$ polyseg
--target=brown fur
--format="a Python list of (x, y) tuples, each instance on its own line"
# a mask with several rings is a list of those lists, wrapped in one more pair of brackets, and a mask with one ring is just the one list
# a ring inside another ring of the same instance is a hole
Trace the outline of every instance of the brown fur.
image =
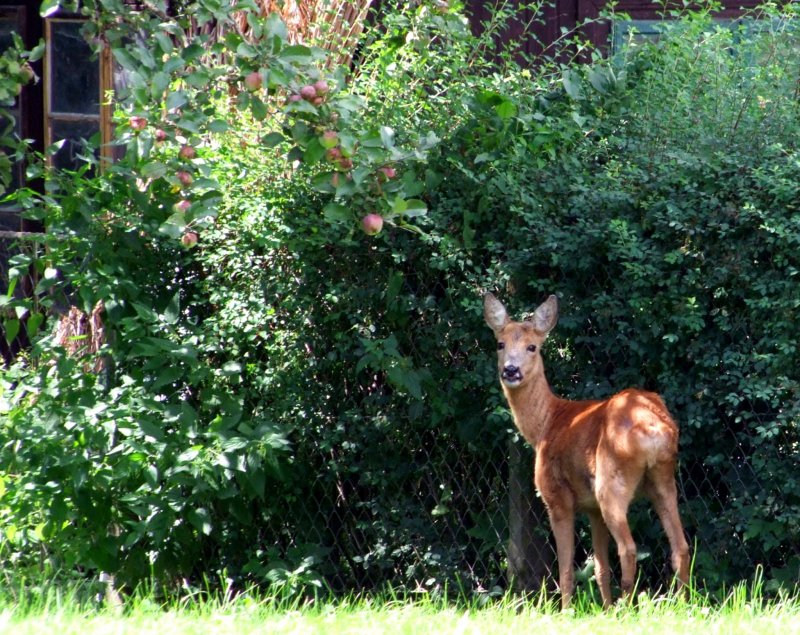
[(595, 572), (604, 606), (611, 605), (608, 547), (610, 535), (616, 541), (622, 569), (621, 588), (627, 597), (635, 581), (636, 549), (627, 521), (628, 504), (639, 494), (651, 500), (660, 518), (671, 547), (673, 566), (680, 586), (688, 583), (689, 551), (677, 507), (677, 490), (674, 476), (678, 446), (678, 428), (658, 394), (631, 388), (624, 390), (603, 401), (571, 401), (558, 398), (552, 393), (545, 376), (539, 349), (558, 320), (557, 300), (553, 295), (538, 308), (530, 321), (516, 322), (509, 318), (502, 304), (491, 293), (484, 297), (484, 316), (498, 339), (498, 366), (502, 386), (518, 429), (535, 450), (535, 485), (546, 505), (556, 541), (563, 609), (569, 605), (573, 589), (574, 515), (579, 511), (589, 514), (595, 558)]

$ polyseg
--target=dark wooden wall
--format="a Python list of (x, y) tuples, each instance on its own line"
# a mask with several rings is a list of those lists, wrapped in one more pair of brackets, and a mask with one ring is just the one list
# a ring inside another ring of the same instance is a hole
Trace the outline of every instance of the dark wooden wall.
[[(522, 8), (518, 19), (509, 22), (501, 39), (506, 41), (515, 40), (521, 42), (523, 51), (529, 55), (537, 55), (560, 37), (563, 29), (573, 30), (587, 19), (596, 19), (606, 3), (605, 0), (554, 0), (551, 5), (543, 8), (539, 20), (526, 29), (533, 17), (531, 8)], [(646, 20), (661, 19), (663, 12), (662, 6), (647, 0), (619, 0), (615, 10), (617, 14), (626, 14), (633, 20)], [(482, 23), (488, 20), (498, 0), (466, 0), (467, 13), (470, 17), (473, 30), (479, 33), (482, 29)], [(611, 29), (610, 23), (606, 21), (601, 23), (593, 23), (583, 28), (583, 34), (593, 43), (603, 51), (607, 50)], [(717, 15), (722, 18), (734, 18), (759, 4), (759, 0), (722, 0), (723, 10)], [(512, 4), (525, 6), (530, 2), (526, 0), (511, 0)], [(682, 7), (682, 3), (675, 4)]]

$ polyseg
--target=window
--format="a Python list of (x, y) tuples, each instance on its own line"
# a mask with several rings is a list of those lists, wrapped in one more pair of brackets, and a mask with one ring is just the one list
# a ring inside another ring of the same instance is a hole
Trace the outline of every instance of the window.
[(80, 165), (83, 151), (83, 141), (94, 138), (101, 141), (103, 89), (101, 70), (101, 57), (94, 55), (91, 48), (81, 35), (82, 20), (54, 18), (46, 21), (45, 33), (47, 48), (45, 59), (45, 146), (61, 141), (65, 143), (50, 160), (55, 167), (73, 169)]
[[(39, 14), (40, 0), (0, 0), (0, 51), (7, 49), (13, 42), (12, 33), (20, 34), (27, 48), (32, 49), (43, 37), (46, 45), (44, 60), (33, 67), (41, 81), (24, 87), (11, 112), (15, 119), (15, 133), (21, 138), (33, 140), (33, 148), (38, 152), (60, 141), (65, 142), (49, 162), (55, 167), (73, 169), (80, 166), (84, 155), (84, 140), (93, 140), (101, 143), (100, 156), (108, 158), (111, 154), (106, 151), (111, 134), (111, 107), (105, 103), (105, 92), (112, 87), (111, 57), (108, 52), (95, 54), (80, 32), (84, 23), (80, 16), (58, 12), (44, 19)], [(0, 261), (0, 294), (7, 289), (7, 262), (10, 256), (19, 251), (20, 243), (14, 244), (13, 238), (17, 232), (41, 231), (40, 224), (22, 218), (16, 208), (9, 204), (0, 204), (0, 233)], [(41, 183), (26, 183), (24, 165), (20, 164), (14, 168), (12, 188), (25, 184), (35, 188), (43, 187)]]

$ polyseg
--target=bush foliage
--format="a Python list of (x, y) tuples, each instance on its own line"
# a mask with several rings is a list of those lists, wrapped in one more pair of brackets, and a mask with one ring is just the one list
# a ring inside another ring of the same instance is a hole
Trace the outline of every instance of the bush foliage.
[[(796, 328), (798, 252), (798, 50), (793, 23), (773, 9), (739, 25), (715, 25), (708, 10), (681, 18), (657, 40), (584, 65), (492, 66), (476, 54), (485, 50), (455, 11), (439, 13), (425, 6), (389, 14), (380, 35), (372, 35), (356, 76), (330, 71), (312, 49), (286, 48), (280, 24), (267, 18), (262, 44), (223, 39), (211, 52), (227, 62), (204, 68), (185, 47), (168, 69), (140, 64), (116, 23), (97, 26), (118, 38), (117, 60), (144, 74), (117, 106), (124, 157), (106, 172), (53, 175), (46, 197), (23, 191), (17, 198), (48, 225), (48, 252), (38, 261), (15, 261), (19, 275), (31, 265), (42, 273), (34, 306), (7, 297), (16, 314), (66, 301), (88, 311), (102, 301), (107, 335), (100, 372), (85, 358), (69, 356), (43, 327), (32, 349), (2, 379), (0, 510), (5, 561), (34, 571), (110, 572), (128, 586), (150, 578), (169, 584), (228, 578), (296, 589), (312, 583), (352, 589), (383, 584), (430, 588), (455, 580), (471, 590), (494, 584), (503, 577), (506, 454), (511, 425), (496, 384), (490, 334), (480, 316), (480, 290), (497, 289), (517, 312), (532, 308), (550, 291), (562, 298), (562, 318), (546, 353), (551, 384), (564, 396), (589, 399), (631, 384), (660, 391), (681, 425), (682, 510), (696, 548), (696, 575), (712, 589), (754, 575), (758, 563), (777, 584), (796, 581), (800, 486), (796, 480), (798, 396)], [(335, 184), (320, 143), (334, 111), (337, 132), (355, 156), (351, 179)], [(283, 102), (304, 82), (325, 75), (336, 88), (320, 110)], [(378, 210), (397, 223), (371, 238), (357, 229), (357, 216)], [(270, 90), (229, 99), (228, 87), (255, 69)], [(180, 37), (181, 20), (168, 28), (144, 11), (134, 28)], [(642, 510), (635, 531), (646, 546), (660, 541)], [(178, 240), (188, 229), (199, 233), (199, 245), (187, 249)], [(197, 159), (177, 155), (187, 142), (197, 146)], [(175, 176), (180, 169), (193, 171), (191, 187)], [(160, 111), (167, 138), (154, 137)], [(192, 200), (188, 213), (172, 206), (184, 197)], [(167, 61), (170, 37), (157, 37)]]

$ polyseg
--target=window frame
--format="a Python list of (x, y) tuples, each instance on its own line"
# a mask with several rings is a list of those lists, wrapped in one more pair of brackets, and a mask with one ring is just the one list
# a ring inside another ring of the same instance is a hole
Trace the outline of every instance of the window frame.
[[(99, 152), (101, 170), (105, 169), (112, 159), (111, 142), (113, 130), (112, 117), (112, 102), (107, 97), (113, 89), (113, 76), (112, 57), (106, 46), (97, 54), (98, 90), (97, 102), (99, 106), (97, 114), (71, 113), (63, 113), (52, 110), (54, 80), (53, 75), (53, 25), (60, 23), (85, 23), (87, 18), (75, 14), (58, 12), (44, 19), (44, 37), (46, 49), (44, 58), (43, 81), (43, 136), (45, 149), (57, 141), (53, 134), (54, 122), (92, 122), (96, 121), (101, 140)], [(48, 165), (53, 166), (53, 155), (47, 158)]]

